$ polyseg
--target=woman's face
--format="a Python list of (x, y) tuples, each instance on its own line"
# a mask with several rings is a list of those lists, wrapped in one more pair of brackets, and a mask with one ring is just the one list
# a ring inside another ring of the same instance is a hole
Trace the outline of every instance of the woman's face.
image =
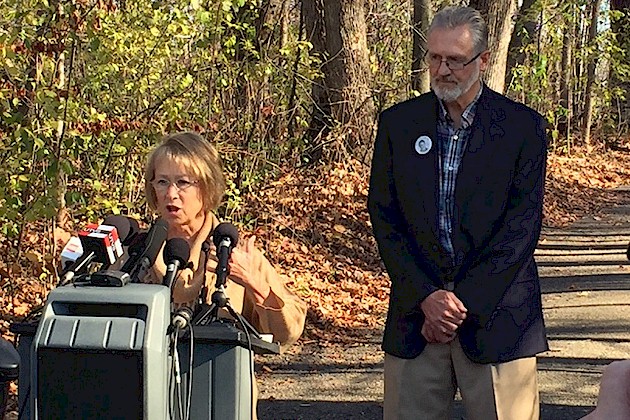
[(157, 209), (161, 217), (165, 219), (169, 224), (173, 228), (189, 225), (198, 218), (203, 216), (203, 202), (199, 183), (198, 179), (188, 173), (182, 164), (178, 164), (167, 159), (160, 159), (156, 164), (154, 176), (152, 183), (157, 199)]

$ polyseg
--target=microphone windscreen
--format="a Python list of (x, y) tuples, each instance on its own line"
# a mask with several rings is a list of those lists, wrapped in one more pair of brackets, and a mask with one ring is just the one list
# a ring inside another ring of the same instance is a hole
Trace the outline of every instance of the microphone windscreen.
[(129, 232), (127, 236), (122, 242), (123, 246), (128, 246), (134, 242), (138, 234), (139, 234), (140, 228), (137, 220), (132, 218), (127, 218), (129, 223)]
[(150, 266), (154, 264), (157, 258), (157, 256), (167, 238), (168, 224), (164, 219), (158, 219), (149, 229), (145, 243), (146, 247), (142, 257), (148, 259), (149, 265)]
[(115, 227), (118, 234), (118, 237), (123, 244), (129, 235), (131, 226), (130, 225), (130, 219), (125, 216), (119, 215), (111, 215), (104, 220), (102, 224)]
[(144, 248), (147, 238), (148, 232), (144, 231), (136, 234), (136, 235), (133, 239), (128, 246), (129, 247), (128, 252), (130, 254), (137, 254), (141, 253)]
[(180, 267), (184, 267), (188, 263), (190, 256), (190, 247), (188, 243), (185, 239), (181, 238), (172, 238), (166, 242), (163, 255), (164, 259), (164, 263), (168, 265), (174, 261), (179, 261)]
[(225, 238), (230, 238), (233, 247), (237, 245), (238, 241), (238, 230), (233, 224), (225, 222), (221, 222), (215, 229), (212, 235), (213, 237), (213, 242), (217, 248), (221, 242)]

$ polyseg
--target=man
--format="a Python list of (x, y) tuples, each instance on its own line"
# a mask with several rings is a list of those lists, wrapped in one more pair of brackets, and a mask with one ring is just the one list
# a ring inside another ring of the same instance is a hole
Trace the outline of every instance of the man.
[(385, 352), (385, 419), (451, 419), (455, 392), (459, 387), (468, 419), (539, 419), (539, 409), (535, 355), (548, 349), (543, 321), (539, 279), (533, 253), (540, 233), (546, 154), (545, 122), (538, 113), (483, 86), (479, 76), (488, 66), (487, 25), (475, 9), (458, 7), (441, 10), (435, 17), (428, 32), (427, 53), (432, 92), (396, 105), (381, 114), (373, 157), (368, 206), (380, 253), (391, 279), (390, 300), (382, 347)]

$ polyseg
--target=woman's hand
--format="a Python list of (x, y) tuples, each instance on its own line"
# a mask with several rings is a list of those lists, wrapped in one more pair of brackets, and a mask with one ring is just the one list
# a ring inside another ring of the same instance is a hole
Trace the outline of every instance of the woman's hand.
[(190, 260), (192, 264), (192, 268), (193, 272), (197, 271), (198, 265), (200, 264), (202, 248), (204, 242), (210, 234), (214, 225), (215, 218), (212, 212), (209, 211), (205, 213), (203, 223), (200, 229), (197, 233), (195, 238), (191, 246)]
[(232, 250), (231, 256), (229, 262), (230, 273), (229, 278), (236, 283), (251, 291), (256, 299), (256, 303), (261, 304), (266, 300), (270, 293), (270, 287), (266, 282), (262, 281), (261, 276), (257, 276), (255, 272), (254, 261), (254, 253), (258, 252), (254, 245), (256, 237), (252, 236), (243, 243)]
[[(233, 249), (228, 263), (230, 273), (228, 277), (230, 280), (252, 292), (257, 304), (263, 304), (270, 294), (270, 287), (265, 281), (261, 280), (261, 276), (256, 275), (256, 269), (254, 266), (254, 253), (258, 252), (254, 245), (256, 237), (252, 236)], [(216, 257), (216, 247), (212, 243), (209, 253), (210, 257), (207, 262), (206, 270), (215, 272), (218, 264)]]

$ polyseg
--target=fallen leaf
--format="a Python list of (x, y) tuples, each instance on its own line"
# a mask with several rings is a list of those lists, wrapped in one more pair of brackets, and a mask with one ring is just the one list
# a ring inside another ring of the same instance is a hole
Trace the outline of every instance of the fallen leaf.
[(333, 227), (334, 230), (339, 233), (345, 233), (347, 229), (342, 225), (338, 224), (335, 224)]

